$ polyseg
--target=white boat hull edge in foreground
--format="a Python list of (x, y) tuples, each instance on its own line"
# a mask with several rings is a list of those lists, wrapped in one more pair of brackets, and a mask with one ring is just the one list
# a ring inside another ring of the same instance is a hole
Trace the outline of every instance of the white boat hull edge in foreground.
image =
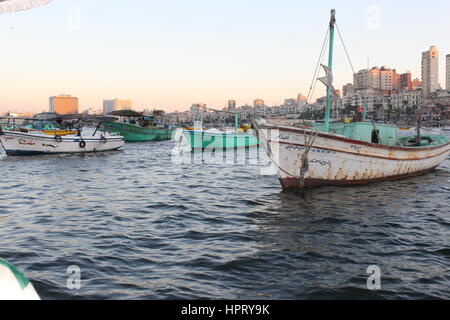
[(35, 290), (32, 284), (24, 275), (24, 274), (17, 269), (12, 265), (5, 261), (0, 258), (0, 300), (40, 300), (39, 296)]

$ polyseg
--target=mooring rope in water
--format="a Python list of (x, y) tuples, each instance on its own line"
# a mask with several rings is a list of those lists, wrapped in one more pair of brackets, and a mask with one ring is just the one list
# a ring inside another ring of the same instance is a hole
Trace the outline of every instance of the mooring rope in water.
[[(316, 130), (311, 130), (311, 134), (307, 136), (306, 127), (304, 123), (303, 133), (305, 138), (305, 153), (302, 154), (301, 161), (301, 167), (300, 178), (295, 173), (293, 174), (284, 169), (280, 164), (276, 162), (275, 158), (273, 156), (273, 152), (270, 144), (272, 141), (266, 136), (266, 147), (268, 156), (271, 158), (271, 162), (282, 172), (288, 176), (294, 178), (300, 179), (299, 182), (299, 188), (303, 190), (305, 182), (304, 176), (309, 170), (309, 160), (308, 156), (310, 151), (314, 144), (316, 139), (320, 132)], [(259, 130), (261, 129), (254, 122), (257, 135), (258, 139), (260, 139)], [(309, 136), (309, 139), (306, 137)]]
[(308, 139), (308, 136), (306, 132), (306, 128), (304, 123), (303, 122), (304, 127), (303, 130), (305, 146), (305, 152), (302, 154), (301, 159), (300, 175), (299, 180), (299, 188), (303, 190), (305, 185), (305, 176), (306, 174), (309, 170), (309, 155), (311, 148), (312, 148), (319, 133), (319, 131), (313, 129)]

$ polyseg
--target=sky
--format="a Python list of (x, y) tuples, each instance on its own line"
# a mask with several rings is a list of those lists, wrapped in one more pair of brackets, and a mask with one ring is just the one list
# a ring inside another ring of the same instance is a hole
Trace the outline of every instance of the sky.
[[(0, 15), (0, 112), (11, 111), (33, 112), (48, 111), (49, 97), (65, 93), (79, 97), (80, 109), (102, 109), (103, 99), (132, 99), (135, 109), (162, 109), (169, 112), (186, 110), (194, 103), (200, 102), (212, 107), (223, 108), (228, 100), (235, 99), (239, 105), (250, 104), (257, 98), (263, 98), (268, 106), (282, 104), (285, 98), (294, 98), (300, 93), (307, 96), (333, 7), (337, 10), (337, 22), (347, 47), (354, 69), (358, 70), (371, 66), (385, 66), (397, 69), (400, 73), (411, 71), (414, 77), (420, 77), (421, 65), (421, 53), (435, 44), (440, 52), (440, 83), (445, 86), (445, 55), (450, 53), (450, 18), (450, 0), (423, 1), (409, 0), (386, 1), (344, 0), (339, 1), (263, 0), (64, 0), (54, 0), (49, 5), (26, 11)], [(334, 65), (335, 88), (352, 81), (352, 70), (337, 35)], [(319, 98), (326, 89), (318, 83), (315, 96)]]

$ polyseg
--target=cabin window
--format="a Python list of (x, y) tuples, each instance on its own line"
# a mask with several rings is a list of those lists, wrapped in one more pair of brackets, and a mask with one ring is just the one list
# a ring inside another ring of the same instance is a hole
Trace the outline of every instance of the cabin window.
[(379, 136), (380, 132), (379, 130), (374, 130), (376, 129), (372, 130), (372, 143), (377, 144), (381, 143), (380, 142)]

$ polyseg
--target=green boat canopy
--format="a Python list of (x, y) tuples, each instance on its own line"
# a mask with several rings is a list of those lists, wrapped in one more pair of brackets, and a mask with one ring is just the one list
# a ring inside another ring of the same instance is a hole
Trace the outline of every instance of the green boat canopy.
[(141, 118), (144, 116), (140, 113), (132, 110), (116, 110), (118, 111), (114, 111), (110, 113), (109, 114), (109, 115), (113, 116), (126, 117), (130, 117)]
[(110, 116), (97, 116), (93, 115), (95, 116), (83, 116), (80, 120), (84, 122), (98, 123), (109, 122), (114, 122), (118, 120), (118, 118)]
[(34, 121), (64, 121), (62, 120), (70, 121), (68, 120), (87, 122), (95, 123), (108, 122), (113, 122), (119, 119), (112, 116), (90, 115), (82, 115), (78, 114), (66, 115), (61, 115), (54, 113), (43, 113), (37, 115), (36, 118), (29, 118), (25, 120)]
[(35, 116), (35, 118), (30, 118), (26, 120), (46, 121), (66, 120), (78, 120), (82, 118), (82, 115), (78, 114), (62, 115), (55, 113), (40, 113)]

